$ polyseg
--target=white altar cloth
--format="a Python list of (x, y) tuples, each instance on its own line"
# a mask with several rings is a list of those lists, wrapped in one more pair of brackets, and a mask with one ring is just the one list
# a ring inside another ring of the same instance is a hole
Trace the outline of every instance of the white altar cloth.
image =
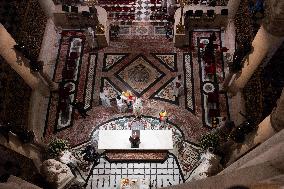
[(131, 148), (131, 144), (129, 140), (129, 138), (132, 134), (132, 130), (100, 130), (99, 133), (98, 149), (105, 150), (160, 150), (169, 150), (173, 149), (172, 130), (140, 130), (140, 142), (139, 148)]

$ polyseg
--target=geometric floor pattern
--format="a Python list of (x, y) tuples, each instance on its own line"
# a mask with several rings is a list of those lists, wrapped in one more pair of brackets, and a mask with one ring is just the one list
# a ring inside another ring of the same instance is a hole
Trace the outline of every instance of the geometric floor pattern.
[[(170, 152), (164, 163), (157, 163), (153, 162), (145, 163), (132, 162), (110, 163), (102, 156), (98, 165), (90, 173), (90, 167), (83, 172), (92, 175), (88, 181), (88, 188), (116, 188), (120, 178), (130, 176), (134, 178), (149, 178), (151, 188), (173, 185), (186, 181), (198, 163), (201, 151), (200, 147), (196, 144), (201, 136), (210, 130), (206, 125), (203, 119), (205, 106), (203, 100), (203, 81), (200, 69), (202, 62), (198, 61), (198, 51), (191, 53), (185, 50), (175, 48), (172, 42), (159, 35), (147, 35), (155, 31), (149, 27), (147, 32), (142, 29), (134, 32), (145, 32), (145, 35), (123, 36), (115, 41), (111, 41), (109, 46), (95, 53), (90, 53), (90, 49), (82, 43), (82, 51), (74, 81), (69, 81), (73, 90), (70, 98), (75, 98), (85, 103), (85, 107), (88, 108), (88, 116), (84, 119), (78, 115), (76, 110), (70, 110), (71, 116), (70, 124), (58, 131), (58, 94), (52, 94), (47, 115), (44, 138), (46, 143), (56, 137), (68, 140), (74, 153), (78, 154), (89, 143), (96, 145), (98, 141), (98, 132), (102, 129), (129, 129), (126, 124), (134, 120), (132, 112), (123, 113), (119, 112), (114, 101), (111, 107), (104, 107), (100, 104), (99, 92), (106, 89), (111, 100), (125, 90), (131, 90), (143, 99), (143, 116), (141, 123), (131, 126), (135, 129), (149, 129), (153, 130), (166, 129), (172, 129), (174, 148)], [(58, 54), (58, 59), (54, 74), (54, 81), (60, 82), (70, 45), (71, 38), (85, 37), (82, 31), (68, 32), (62, 37)], [(174, 86), (173, 80), (180, 74), (184, 85), (184, 95), (177, 98), (173, 96)], [(168, 110), (169, 120), (165, 127), (161, 127), (158, 117), (162, 109)], [(193, 43), (197, 44), (199, 39), (208, 37), (211, 32), (193, 32)], [(223, 104), (219, 107), (224, 108), (226, 99), (220, 99)], [(155, 176), (159, 170), (161, 175)], [(227, 112), (225, 107), (221, 112)]]
[[(190, 175), (199, 161), (201, 150), (199, 146), (184, 139), (184, 134), (177, 126), (170, 122), (167, 122), (162, 128), (157, 118), (146, 116), (140, 120), (136, 120), (133, 115), (121, 117), (112, 119), (98, 126), (92, 133), (88, 142), (73, 149), (75, 153), (79, 154), (80, 152), (86, 145), (91, 144), (97, 148), (99, 137), (99, 130), (125, 130), (129, 129), (136, 130), (172, 130), (173, 134), (173, 139), (174, 149), (169, 151), (168, 159), (163, 163), (127, 163), (129, 162), (121, 163), (110, 163), (102, 157), (99, 165), (95, 167), (91, 174), (94, 178), (91, 182), (89, 179), (89, 185), (100, 185), (100, 188), (106, 188), (108, 187), (107, 183), (112, 186), (116, 185), (118, 180), (108, 179), (110, 178), (117, 177), (117, 179), (123, 178), (128, 173), (129, 177), (138, 178), (145, 178), (144, 175), (151, 180), (153, 187), (156, 185), (159, 187), (164, 186), (168, 186), (171, 184), (176, 184), (184, 182)], [(150, 174), (150, 164), (154, 170)], [(125, 171), (123, 173), (119, 172), (121, 168)], [(102, 175), (98, 175), (98, 172), (103, 173)], [(102, 170), (104, 166), (107, 170)], [(153, 176), (158, 173), (158, 176)], [(147, 168), (143, 169), (145, 165)], [(155, 170), (156, 174), (153, 174)]]
[(103, 71), (108, 71), (113, 67), (118, 64), (129, 55), (127, 53), (123, 54), (119, 53), (105, 53), (104, 57), (103, 66)]
[(174, 156), (169, 155), (168, 159), (162, 163), (109, 163), (103, 156), (100, 160), (100, 164), (94, 168), (91, 176), (88, 182), (86, 189), (117, 189), (120, 185), (119, 181), (124, 178), (135, 179), (146, 179), (150, 181), (149, 186), (151, 189), (164, 187), (172, 185), (177, 185), (183, 182), (178, 165)]
[(185, 98), (185, 103), (186, 109), (193, 113), (194, 115), (195, 111), (195, 107), (194, 90), (194, 85), (193, 72), (192, 55), (189, 53), (185, 53), (183, 59), (184, 74)]
[[(97, 112), (100, 107), (99, 92), (106, 87), (109, 91), (110, 99), (114, 99), (116, 95), (127, 89), (134, 91), (135, 95), (142, 97), (146, 104), (155, 104), (156, 112), (148, 111), (150, 116), (157, 116), (158, 109), (167, 109), (173, 114), (172, 121), (180, 126), (184, 131), (187, 137), (192, 136), (196, 142), (202, 132), (206, 132), (207, 128), (202, 128), (202, 123), (206, 123), (203, 118), (206, 107), (204, 104), (203, 89), (208, 86), (202, 87), (203, 83), (200, 83), (199, 64), (197, 53), (189, 53), (183, 50), (175, 48), (172, 42), (159, 37), (146, 35), (145, 38), (125, 39), (121, 36), (122, 39), (110, 43), (109, 47), (95, 53), (90, 51), (82, 40), (82, 53), (74, 80), (68, 81), (72, 89), (70, 97), (72, 100), (76, 98), (80, 101), (85, 103), (85, 107), (90, 115), (84, 120), (79, 116), (77, 110), (70, 110), (70, 114), (69, 119), (62, 124), (58, 110), (58, 94), (52, 94), (46, 121), (45, 136), (46, 141), (50, 141), (55, 136), (61, 138), (72, 139), (72, 145), (76, 145), (79, 141), (83, 141), (92, 129), (91, 124), (96, 123), (100, 124), (101, 122), (111, 118), (118, 113), (114, 106), (111, 110), (112, 114), (107, 113), (110, 109), (105, 112)], [(54, 73), (54, 81), (59, 83), (62, 79), (62, 72), (65, 66), (67, 54), (72, 47), (71, 43), (73, 38), (80, 38), (84, 39), (84, 33), (80, 31), (69, 31), (62, 32), (57, 61)], [(173, 96), (174, 86), (173, 81), (178, 75), (182, 75), (182, 82), (184, 86), (183, 96), (177, 98)], [(207, 32), (193, 31), (193, 44), (197, 44), (199, 38), (205, 38), (209, 36), (211, 32)], [(221, 106), (220, 105), (221, 112), (227, 112), (225, 95), (220, 98)], [(71, 136), (79, 127), (81, 132), (75, 143)], [(187, 127), (183, 119), (192, 120)], [(173, 115), (177, 112), (181, 112), (180, 116)], [(186, 113), (182, 110), (188, 110)]]
[(136, 57), (118, 71), (116, 72), (115, 76), (122, 82), (130, 89), (131, 89), (134, 94), (139, 97), (144, 93), (151, 87), (155, 85), (156, 83), (160, 81), (165, 74), (158, 68), (154, 65), (143, 55), (139, 55)]
[[(78, 60), (78, 68), (73, 80), (68, 81), (72, 89), (70, 97), (71, 101), (76, 98), (80, 101), (85, 103), (85, 107), (90, 115), (84, 120), (79, 116), (76, 110), (70, 110), (70, 115), (68, 120), (60, 120), (60, 113), (58, 113), (58, 94), (52, 94), (46, 121), (45, 137), (48, 142), (55, 136), (74, 140), (71, 136), (79, 127), (81, 132), (76, 141), (84, 141), (85, 136), (91, 132), (92, 128), (91, 124), (98, 123), (98, 124), (111, 118), (117, 116), (118, 112), (114, 107), (103, 112), (96, 112), (100, 109), (99, 92), (106, 87), (112, 100), (123, 91), (129, 89), (136, 95), (142, 97), (146, 104), (155, 104), (155, 112), (149, 111), (149, 116), (157, 116), (157, 111), (163, 109), (167, 109), (172, 116), (171, 121), (179, 125), (184, 131), (187, 137), (193, 137), (195, 142), (202, 132), (206, 132), (207, 128), (202, 128), (202, 123), (210, 127), (205, 120), (204, 116), (206, 108), (204, 90), (209, 87), (204, 85), (202, 78), (204, 74), (200, 75), (199, 69), (202, 63), (198, 59), (197, 53), (189, 53), (183, 50), (175, 48), (172, 42), (159, 37), (146, 35), (143, 39), (138, 38), (134, 39), (119, 39), (114, 42), (111, 41), (109, 47), (95, 53), (91, 52), (82, 40), (81, 55)], [(59, 83), (62, 79), (62, 72), (65, 66), (67, 54), (72, 46), (72, 39), (80, 38), (84, 39), (84, 33), (80, 31), (69, 31), (62, 32), (57, 61), (54, 73), (54, 81)], [(181, 74), (184, 87), (183, 96), (177, 98), (173, 95), (174, 89), (173, 79)], [(211, 32), (194, 31), (192, 42), (197, 45), (199, 39), (208, 37)], [(221, 113), (225, 111), (225, 116), (228, 109), (226, 105), (226, 97), (224, 93), (220, 100), (222, 104), (220, 105)], [(193, 121), (188, 124), (183, 119), (189, 119)], [(70, 142), (75, 146), (79, 142)], [(221, 40), (218, 35), (217, 44)], [(174, 115), (180, 111), (180, 116)], [(188, 110), (186, 113), (182, 110)], [(148, 106), (148, 110), (152, 107)]]
[[(86, 103), (86, 108), (90, 108), (91, 106), (93, 94), (93, 81), (95, 73), (97, 62), (97, 55), (92, 53), (87, 53), (88, 50), (85, 46), (85, 37), (83, 31), (63, 30), (61, 36), (55, 68), (53, 80), (58, 83), (63, 83), (65, 87), (70, 87), (70, 100), (72, 103), (76, 97), (78, 100)], [(49, 127), (46, 126), (45, 133), (52, 133), (61, 131), (72, 126), (74, 117), (74, 112), (73, 107), (69, 104), (69, 111), (68, 115), (63, 118), (62, 113), (59, 109), (59, 95), (55, 93), (52, 93), (50, 99), (48, 108), (47, 119), (46, 123)], [(63, 76), (66, 69), (67, 61), (67, 53), (73, 52), (71, 51), (78, 52), (78, 57), (75, 62), (76, 65), (74, 71), (73, 75), (67, 79)]]
[(163, 101), (177, 105), (179, 105), (179, 103), (178, 98), (174, 96), (175, 92), (174, 88), (175, 86), (175, 84), (174, 79), (176, 78), (171, 78), (170, 80), (165, 83), (165, 85), (164, 85), (149, 98), (158, 100)]
[(171, 53), (173, 54), (167, 53), (153, 53), (153, 56), (162, 64), (170, 70), (174, 72), (177, 71), (177, 60), (176, 53)]
[(93, 97), (94, 93), (94, 78), (96, 77), (97, 59), (98, 55), (94, 53), (90, 53), (89, 58), (89, 69), (88, 67), (86, 86), (84, 94), (84, 99), (85, 109), (90, 109), (92, 106)]
[[(198, 58), (200, 78), (200, 86), (202, 103), (203, 109), (202, 107), (203, 113), (203, 121), (205, 126), (212, 128), (211, 120), (210, 120), (208, 115), (209, 107), (207, 107), (208, 92), (212, 92), (215, 90), (219, 90), (220, 86), (223, 81), (225, 76), (224, 69), (223, 56), (220, 56), (216, 55), (216, 81), (206, 75), (205, 68), (205, 64), (203, 60), (200, 55), (203, 53), (204, 49), (202, 48), (198, 48)], [(226, 93), (219, 93), (219, 103), (217, 103), (217, 107), (220, 111), (220, 117), (230, 117), (229, 112), (228, 102), (227, 95)], [(202, 37), (197, 37), (193, 39), (197, 41), (197, 45), (201, 43), (206, 45), (209, 41), (209, 35), (213, 32), (208, 32), (207, 36), (202, 35)], [(217, 50), (219, 50), (222, 45), (221, 35), (221, 31), (215, 31), (216, 35), (216, 42), (213, 43), (219, 46)], [(197, 31), (193, 33), (198, 36), (198, 33), (203, 33), (201, 32), (197, 32)]]

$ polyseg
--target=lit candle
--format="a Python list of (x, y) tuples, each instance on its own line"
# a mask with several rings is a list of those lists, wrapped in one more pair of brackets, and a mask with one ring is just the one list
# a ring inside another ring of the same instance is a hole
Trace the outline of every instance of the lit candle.
[(159, 113), (160, 119), (160, 121), (165, 121), (167, 117), (167, 112), (164, 110)]

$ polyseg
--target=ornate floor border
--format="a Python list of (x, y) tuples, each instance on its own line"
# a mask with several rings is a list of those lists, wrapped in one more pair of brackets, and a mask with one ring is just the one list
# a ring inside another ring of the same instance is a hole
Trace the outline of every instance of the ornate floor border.
[[(98, 53), (90, 53), (89, 56), (88, 62), (89, 62), (87, 70), (87, 78), (85, 83), (84, 98), (85, 109), (88, 110), (92, 108), (92, 105), (95, 88), (95, 84), (96, 72), (97, 67)], [(94, 62), (92, 61), (93, 57), (94, 56)]]
[[(79, 63), (77, 73), (76, 80), (67, 80), (63, 81), (64, 85), (69, 83), (75, 86), (75, 89), (72, 91), (71, 96), (71, 100), (73, 99), (74, 100), (77, 96), (79, 84), (79, 80), (83, 58), (85, 46), (85, 39), (83, 34), (81, 35), (76, 35), (75, 32), (84, 32), (81, 30), (63, 30), (60, 39), (58, 51), (55, 66), (55, 70), (52, 77), (53, 81), (58, 82), (60, 82), (60, 79), (56, 79), (56, 77), (59, 73), (61, 76), (63, 72), (66, 68), (66, 63), (70, 50), (72, 39), (77, 38), (81, 38), (82, 40), (82, 44)], [(66, 129), (72, 127), (74, 118), (74, 110), (72, 106), (70, 106), (71, 112), (70, 111), (71, 116), (68, 125), (61, 128), (58, 128), (58, 124), (59, 116), (60, 113), (58, 109), (57, 105), (56, 104), (56, 109), (55, 122), (53, 128), (53, 134), (54, 134), (61, 131)], [(63, 44), (63, 38), (66, 37), (66, 33), (70, 32), (68, 33), (74, 33), (75, 35), (69, 34), (72, 36), (68, 36), (68, 46), (67, 53), (66, 53), (63, 65), (60, 65), (63, 67), (60, 74), (56, 69), (57, 70), (59, 65), (59, 61)], [(53, 98), (57, 98), (55, 94), (51, 94), (49, 98), (48, 106), (47, 111), (43, 136), (45, 136), (48, 127), (48, 123), (50, 120), (49, 118), (51, 109), (52, 101)], [(87, 67), (89, 67), (90, 62), (88, 60), (88, 63)], [(84, 95), (83, 98), (85, 98)]]
[(185, 106), (187, 110), (194, 114), (195, 114), (195, 105), (194, 86), (193, 69), (192, 54), (190, 53), (184, 53), (183, 56), (183, 64), (184, 78), (184, 82), (185, 100)]
[[(213, 84), (216, 89), (219, 90), (219, 86), (209, 81), (203, 81), (202, 68), (202, 64), (200, 48), (199, 48), (198, 49), (198, 61), (199, 67), (200, 85), (201, 100), (202, 110), (202, 116), (203, 124), (207, 127), (212, 128), (212, 126), (207, 123), (206, 118), (205, 105), (204, 101), (205, 99), (204, 95), (208, 94), (203, 89), (205, 84)], [(229, 120), (230, 118), (229, 105), (228, 101), (228, 97), (226, 93), (221, 93), (218, 95), (224, 95), (226, 102), (227, 116)], [(224, 63), (223, 56), (221, 57), (222, 67), (222, 73), (223, 77), (225, 76), (224, 67)], [(209, 39), (209, 37), (198, 37), (197, 40), (197, 46), (199, 47), (200, 40), (205, 39)], [(218, 32), (218, 33), (220, 40), (220, 47), (222, 47), (221, 31), (216, 31), (214, 30), (214, 32)], [(217, 105), (217, 109), (220, 109), (219, 104), (219, 102)], [(210, 31), (208, 31), (206, 32), (210, 32)]]

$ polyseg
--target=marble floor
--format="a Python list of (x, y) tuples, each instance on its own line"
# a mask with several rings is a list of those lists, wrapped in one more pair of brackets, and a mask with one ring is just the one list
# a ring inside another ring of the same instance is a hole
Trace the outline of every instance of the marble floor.
[[(197, 165), (201, 151), (198, 145), (199, 138), (211, 130), (211, 126), (205, 114), (207, 109), (205, 101), (207, 88), (203, 85), (210, 83), (204, 76), (202, 63), (200, 56), (201, 49), (197, 47), (200, 40), (206, 40), (213, 31), (218, 33), (216, 42), (221, 48), (224, 35), (220, 30), (208, 30), (196, 31), (193, 36), (193, 40), (196, 45), (195, 51), (175, 48), (173, 42), (165, 38), (164, 34), (151, 25), (146, 25), (142, 23), (131, 27), (115, 41), (111, 41), (109, 46), (98, 51), (91, 51), (84, 39), (84, 34), (77, 30), (62, 31), (61, 34), (57, 33), (56, 45), (51, 52), (53, 57), (57, 56), (56, 63), (47, 67), (55, 82), (60, 82), (62, 78), (62, 72), (66, 63), (66, 56), (75, 40), (81, 40), (82, 47), (75, 78), (71, 80), (64, 81), (66, 85), (71, 86), (71, 100), (76, 98), (84, 103), (89, 115), (84, 119), (71, 106), (68, 119), (63, 121), (58, 106), (58, 95), (53, 93), (46, 103), (47, 110), (43, 111), (45, 124), (43, 140), (47, 143), (56, 137), (68, 140), (74, 153), (78, 154), (87, 144), (96, 144), (97, 131), (101, 129), (124, 129), (124, 124), (133, 119), (132, 112), (120, 113), (114, 101), (115, 97), (123, 91), (130, 90), (137, 96), (143, 99), (143, 118), (148, 125), (150, 129), (160, 129), (158, 119), (160, 110), (166, 109), (169, 115), (169, 119), (166, 129), (175, 129), (175, 148), (169, 155), (165, 163), (110, 163), (102, 156), (100, 160), (100, 164), (91, 171), (92, 165), (87, 165), (84, 176), (90, 176), (88, 188), (115, 188), (119, 179), (125, 177), (125, 173), (117, 172), (123, 169), (128, 174), (139, 178), (145, 175), (151, 182), (152, 188), (177, 184), (185, 181)], [(184, 93), (177, 99), (173, 94), (173, 81), (178, 75), (182, 75)], [(135, 174), (127, 167), (149, 166), (161, 169), (161, 173), (155, 180), (152, 173), (148, 174), (151, 169), (141, 169), (139, 173)], [(220, 99), (220, 111), (222, 117), (230, 117), (229, 103), (225, 93)], [(107, 89), (109, 99), (111, 99), (111, 107), (102, 107), (99, 96), (99, 92)], [(221, 63), (220, 78), (224, 78), (224, 65)], [(137, 27), (142, 27), (137, 34)], [(139, 35), (144, 31), (146, 35)], [(118, 180), (112, 179), (116, 175)], [(103, 171), (108, 174), (99, 174)]]
[(88, 183), (87, 189), (96, 189), (94, 188), (103, 189), (114, 189), (118, 188), (120, 184), (120, 180), (124, 178), (135, 179), (147, 179), (150, 181), (149, 186), (150, 189), (155, 188), (159, 188), (168, 186), (172, 185), (176, 185), (184, 182), (181, 173), (180, 175), (180, 170), (175, 158), (170, 154), (168, 158), (164, 163), (110, 163), (102, 157), (100, 160), (100, 164), (94, 168), (94, 169)]

